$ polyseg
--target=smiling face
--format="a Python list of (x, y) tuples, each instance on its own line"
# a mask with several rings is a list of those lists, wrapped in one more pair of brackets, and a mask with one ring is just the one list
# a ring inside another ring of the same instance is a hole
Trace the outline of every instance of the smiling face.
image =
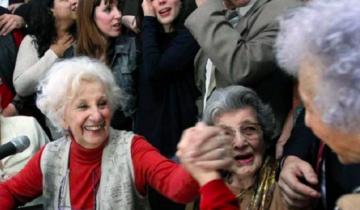
[(181, 1), (179, 0), (152, 0), (152, 5), (154, 9), (156, 16), (159, 22), (165, 27), (170, 27), (174, 20), (176, 19), (180, 12), (181, 5)]
[(95, 148), (102, 144), (108, 137), (111, 117), (111, 110), (105, 90), (104, 86), (102, 83), (93, 80), (87, 81), (82, 80), (74, 95), (66, 105), (64, 118), (65, 128), (69, 128), (72, 135), (77, 143), (86, 148)]
[(246, 177), (253, 176), (260, 168), (262, 164), (263, 160), (263, 156), (265, 151), (265, 147), (262, 130), (257, 119), (256, 114), (253, 108), (249, 107), (245, 107), (234, 111), (224, 113), (217, 117), (215, 124), (224, 127), (233, 132), (235, 137), (233, 142), (233, 146), (235, 158), (237, 164), (237, 168), (235, 174), (239, 177)]
[(52, 10), (53, 12), (53, 14), (57, 21), (58, 20), (66, 20), (75, 21), (77, 16), (77, 6), (78, 0), (54, 0), (54, 5)]
[(319, 84), (319, 79), (318, 70), (314, 69), (319, 67), (319, 65), (314, 63), (308, 62), (304, 62), (300, 65), (299, 76), (299, 92), (306, 110), (305, 119), (306, 124), (314, 133), (318, 137), (326, 144), (337, 154), (340, 161), (345, 164), (354, 163), (360, 163), (360, 139), (358, 135), (342, 131), (338, 129), (334, 128), (327, 124), (323, 122), (322, 118), (322, 114), (320, 110), (315, 106), (314, 99), (314, 91), (316, 87), (316, 84)]
[(121, 20), (122, 14), (119, 9), (118, 6), (118, 1), (114, 0), (115, 1), (109, 1), (109, 3), (105, 5), (105, 0), (102, 0), (100, 4), (100, 5), (95, 8), (94, 19), (97, 26), (102, 33), (107, 37), (116, 37), (120, 35), (121, 33)]

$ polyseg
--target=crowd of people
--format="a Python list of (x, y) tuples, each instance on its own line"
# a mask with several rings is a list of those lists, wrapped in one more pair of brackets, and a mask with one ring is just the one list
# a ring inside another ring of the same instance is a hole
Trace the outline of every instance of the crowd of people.
[(360, 85), (360, 25), (357, 21), (360, 17), (360, 1), (354, 0), (0, 0), (0, 147), (20, 136), (28, 136), (31, 145), (22, 152), (0, 159), (0, 209), (57, 209), (216, 210), (330, 210), (334, 209), (349, 210), (360, 209), (360, 135), (357, 128), (360, 124)]

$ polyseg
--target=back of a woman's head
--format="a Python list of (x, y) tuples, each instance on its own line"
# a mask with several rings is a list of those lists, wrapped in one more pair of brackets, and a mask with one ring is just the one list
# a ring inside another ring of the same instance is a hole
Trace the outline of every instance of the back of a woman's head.
[(334, 128), (340, 129), (347, 132), (357, 132), (360, 125), (360, 84), (360, 6), (360, 0), (311, 0), (305, 6), (292, 11), (281, 19), (280, 24), (280, 30), (278, 35), (276, 44), (277, 50), (277, 58), (280, 65), (285, 71), (292, 75), (298, 76), (299, 71), (306, 68), (299, 68), (307, 62), (312, 64), (312, 75), (319, 78), (312, 89), (312, 99), (317, 110), (321, 112), (323, 121)]
[(42, 57), (44, 53), (48, 50), (51, 44), (56, 38), (56, 34), (55, 19), (53, 15), (51, 10), (54, 5), (54, 0), (33, 0), (29, 2), (30, 6), (30, 13), (28, 25), (28, 34), (34, 36), (38, 54), (39, 57)]

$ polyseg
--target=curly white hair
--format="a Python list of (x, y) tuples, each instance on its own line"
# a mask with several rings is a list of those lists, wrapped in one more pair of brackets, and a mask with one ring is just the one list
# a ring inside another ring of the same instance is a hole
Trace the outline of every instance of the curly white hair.
[(317, 63), (314, 74), (319, 75), (319, 80), (313, 91), (315, 105), (322, 114), (322, 119), (325, 123), (346, 131), (356, 131), (360, 126), (360, 0), (312, 0), (303, 7), (293, 11), (283, 17), (280, 21), (280, 31), (276, 43), (277, 55), (278, 63), (291, 75), (297, 76), (300, 64), (304, 61), (310, 58)]

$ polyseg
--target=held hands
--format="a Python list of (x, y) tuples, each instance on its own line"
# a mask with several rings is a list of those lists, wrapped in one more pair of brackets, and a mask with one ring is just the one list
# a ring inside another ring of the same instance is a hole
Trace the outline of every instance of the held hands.
[(152, 5), (152, 1), (150, 0), (143, 0), (142, 5), (144, 16), (150, 16), (155, 17), (156, 15), (155, 16), (155, 11)]
[(68, 34), (67, 34), (59, 38), (58, 38), (56, 42), (50, 46), (50, 48), (58, 57), (62, 57), (65, 51), (73, 44), (75, 40), (72, 35)]
[(0, 16), (0, 35), (4, 36), (6, 35), (15, 29), (19, 29), (23, 27), (25, 24), (24, 19), (20, 16), (12, 14), (4, 14)]
[(178, 150), (176, 154), (187, 171), (198, 181), (201, 186), (212, 180), (220, 178), (219, 169), (228, 170), (233, 166), (234, 162), (232, 151), (232, 146), (233, 136), (226, 133), (224, 129), (217, 127), (206, 126), (204, 123), (199, 123), (195, 126), (184, 131), (180, 142), (178, 145)]
[[(306, 162), (295, 156), (288, 156), (285, 160), (279, 179), (279, 185), (284, 202), (289, 209), (306, 209), (311, 207), (312, 203), (315, 199), (320, 197), (320, 193), (311, 186), (317, 185), (318, 181), (317, 176), (310, 164)], [(304, 184), (303, 182), (307, 182), (309, 184)], [(302, 178), (306, 181), (301, 181)]]

